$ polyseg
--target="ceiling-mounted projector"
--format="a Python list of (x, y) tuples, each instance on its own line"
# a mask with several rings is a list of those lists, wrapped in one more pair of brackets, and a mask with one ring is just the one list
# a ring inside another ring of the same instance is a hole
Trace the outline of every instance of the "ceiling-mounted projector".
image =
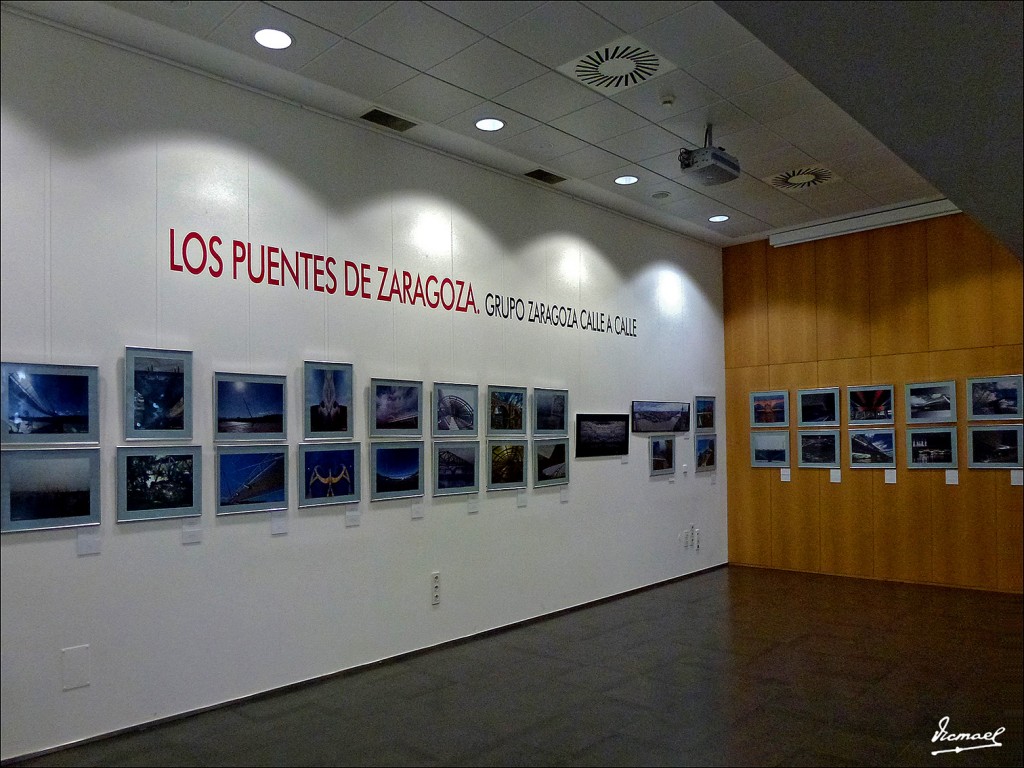
[(720, 147), (712, 147), (712, 127), (709, 123), (706, 128), (705, 139), (705, 147), (692, 150), (681, 149), (679, 155), (680, 166), (685, 176), (694, 178), (704, 185), (715, 185), (725, 183), (739, 177), (741, 172), (738, 160)]

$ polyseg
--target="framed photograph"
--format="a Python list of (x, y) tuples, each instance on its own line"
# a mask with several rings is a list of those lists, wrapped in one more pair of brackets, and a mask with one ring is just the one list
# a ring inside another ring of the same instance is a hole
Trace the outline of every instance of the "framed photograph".
[(798, 459), (798, 467), (809, 468), (840, 468), (840, 430), (821, 430), (819, 431), (797, 431)]
[(77, 449), (9, 450), (0, 454), (0, 529), (2, 533), (99, 525), (101, 513), (100, 498), (100, 448), (81, 448)]
[(569, 441), (567, 437), (559, 439), (539, 439), (533, 441), (534, 473), (533, 487), (540, 487), (569, 484)]
[(907, 455), (908, 468), (957, 469), (957, 431), (955, 427), (942, 427), (940, 428), (910, 428), (906, 429)]
[(488, 386), (488, 434), (498, 436), (526, 436), (526, 409), (527, 391), (525, 387)]
[(752, 431), (750, 435), (751, 453), (751, 467), (790, 467), (789, 431), (783, 430), (766, 430), (764, 431)]
[(0, 440), (4, 444), (81, 443), (97, 443), (99, 439), (99, 397), (98, 368), (94, 366), (76, 366), (5, 362), (0, 365), (1, 384), (0, 405), (2, 412), (3, 429)]
[(192, 375), (192, 352), (135, 347), (126, 347), (125, 360), (124, 431), (125, 439), (193, 439)]
[(716, 469), (716, 434), (709, 434), (697, 433), (694, 439), (695, 465), (695, 472), (710, 472)]
[(457, 495), (477, 493), (479, 489), (479, 440), (468, 440), (456, 441), (433, 441), (433, 496)]
[(991, 377), (967, 378), (968, 420), (1022, 419), (1022, 374)]
[(369, 434), (370, 438), (381, 437), (422, 437), (423, 399), (421, 381), (373, 378), (370, 385), (369, 396)]
[(805, 427), (839, 426), (840, 422), (840, 391), (838, 387), (805, 389), (797, 390), (798, 420), (798, 426)]
[(577, 414), (575, 426), (576, 447), (574, 455), (578, 458), (628, 455), (629, 449), (629, 414)]
[(353, 437), (353, 382), (354, 376), (352, 364), (308, 361), (304, 361), (303, 374), (304, 408), (304, 437), (308, 439), (324, 438), (332, 439)]
[(433, 403), (432, 436), (437, 437), (451, 438), (458, 437), (476, 437), (478, 433), (478, 387), (474, 384), (435, 383), (433, 390)]
[(850, 428), (856, 428), (864, 425), (885, 424), (894, 424), (893, 395), (893, 387), (889, 385), (878, 386), (870, 385), (868, 386), (852, 386), (847, 388), (847, 394)]
[(715, 398), (712, 396), (698, 396), (694, 397), (695, 425), (695, 432), (715, 432)]
[(789, 423), (788, 391), (784, 390), (753, 392), (749, 395), (750, 408), (751, 427), (787, 427)]
[(176, 446), (148, 447), (117, 447), (117, 523), (173, 518), (200, 517), (202, 508), (202, 482), (201, 478), (202, 446)]
[(371, 459), (370, 476), (371, 486), (371, 501), (420, 496), (424, 496), (424, 445), (422, 441), (374, 442), (370, 445)]
[(905, 395), (906, 417), (908, 424), (920, 423), (953, 422), (957, 421), (956, 400), (956, 389), (954, 381), (943, 381), (939, 382), (911, 383), (905, 384)]
[(896, 468), (895, 430), (891, 429), (872, 430), (849, 429), (850, 453), (850, 468)]
[(569, 416), (568, 399), (568, 391), (563, 389), (533, 388), (533, 435), (537, 436), (564, 437), (568, 436), (568, 420)]
[(222, 515), (288, 509), (287, 479), (288, 448), (284, 445), (219, 445), (217, 449), (217, 515)]
[(298, 455), (298, 504), (299, 508), (344, 504), (360, 501), (361, 444), (345, 443), (300, 444)]
[(996, 426), (968, 426), (968, 466), (972, 468), (1022, 468), (1022, 432), (1024, 428), (1020, 425), (1000, 425)]
[(635, 433), (667, 433), (688, 432), (690, 428), (690, 403), (681, 401), (632, 401), (631, 410), (631, 430)]
[(286, 376), (214, 372), (214, 396), (215, 440), (286, 440)]
[(527, 461), (528, 439), (494, 439), (488, 441), (487, 454), (488, 472), (487, 491), (527, 488)]
[(671, 435), (652, 435), (649, 440), (650, 476), (675, 474), (675, 437)]

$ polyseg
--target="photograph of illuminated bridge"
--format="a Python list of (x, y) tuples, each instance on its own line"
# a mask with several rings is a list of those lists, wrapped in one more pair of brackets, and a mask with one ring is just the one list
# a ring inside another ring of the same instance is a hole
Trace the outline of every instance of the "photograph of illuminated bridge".
[(32, 442), (65, 441), (69, 436), (76, 441), (94, 441), (98, 439), (97, 394), (97, 368), (82, 366), (60, 366), (4, 363), (2, 375), (3, 388), (2, 399), (5, 442)]
[(287, 466), (287, 446), (258, 446), (250, 447), (219, 446), (218, 451), (218, 503), (217, 514), (227, 514), (287, 508), (286, 470)]
[(434, 441), (434, 496), (477, 492), (479, 488), (479, 442), (474, 441)]
[(895, 468), (895, 435), (894, 430), (851, 430), (850, 435), (851, 467)]

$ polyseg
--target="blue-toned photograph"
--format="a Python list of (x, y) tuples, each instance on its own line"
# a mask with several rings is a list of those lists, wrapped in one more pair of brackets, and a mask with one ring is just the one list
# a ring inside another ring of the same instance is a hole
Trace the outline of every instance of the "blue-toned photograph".
[(433, 445), (434, 449), (434, 496), (466, 493), (476, 493), (479, 489), (479, 442), (475, 440), (469, 441), (435, 441)]
[(343, 446), (301, 445), (299, 464), (301, 468), (299, 506), (312, 506), (353, 502), (359, 500), (360, 482), (360, 444), (347, 444)]
[(377, 437), (422, 436), (422, 383), (417, 381), (372, 379), (370, 389), (370, 437)]
[(716, 470), (716, 434), (700, 434), (695, 437), (695, 456), (696, 472), (704, 472)]
[(264, 376), (240, 374), (215, 373), (215, 408), (217, 424), (216, 432), (219, 439), (285, 439), (285, 376)]
[(339, 363), (322, 363), (308, 361), (304, 363), (305, 437), (349, 437), (353, 436), (352, 423), (353, 399), (353, 369), (351, 364)]
[(423, 444), (420, 440), (400, 443), (376, 443), (371, 446), (372, 456), (371, 476), (372, 480), (371, 500), (423, 495)]
[(895, 433), (893, 429), (887, 430), (874, 430), (850, 431), (850, 463), (852, 468), (864, 467), (885, 468), (895, 468)]
[(99, 475), (100, 453), (98, 448), (85, 449), (39, 450), (5, 450), (0, 458), (0, 506), (2, 523), (0, 530), (7, 532), (93, 525), (100, 523), (100, 480)]
[(560, 436), (568, 434), (568, 422), (569, 414), (567, 390), (535, 388), (533, 396), (534, 403), (533, 412), (533, 434), (538, 435)]
[(3, 441), (12, 443), (73, 442), (94, 442), (98, 440), (98, 373), (94, 366), (65, 366), (19, 363), (2, 363), (2, 380)]
[(287, 508), (286, 476), (287, 472), (287, 449), (283, 446), (267, 446), (246, 448), (220, 446), (218, 450), (218, 514), (226, 514)]
[(967, 379), (967, 393), (969, 405), (969, 419), (1020, 419), (1022, 415), (1022, 375), (1013, 375)]

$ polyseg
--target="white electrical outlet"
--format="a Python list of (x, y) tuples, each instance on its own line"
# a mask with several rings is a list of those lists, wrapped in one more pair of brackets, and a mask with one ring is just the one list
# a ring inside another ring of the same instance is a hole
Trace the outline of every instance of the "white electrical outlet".
[(431, 604), (435, 606), (440, 604), (440, 571), (433, 571), (431, 574)]
[(695, 548), (698, 549), (700, 548), (700, 531), (699, 529), (695, 529)]

